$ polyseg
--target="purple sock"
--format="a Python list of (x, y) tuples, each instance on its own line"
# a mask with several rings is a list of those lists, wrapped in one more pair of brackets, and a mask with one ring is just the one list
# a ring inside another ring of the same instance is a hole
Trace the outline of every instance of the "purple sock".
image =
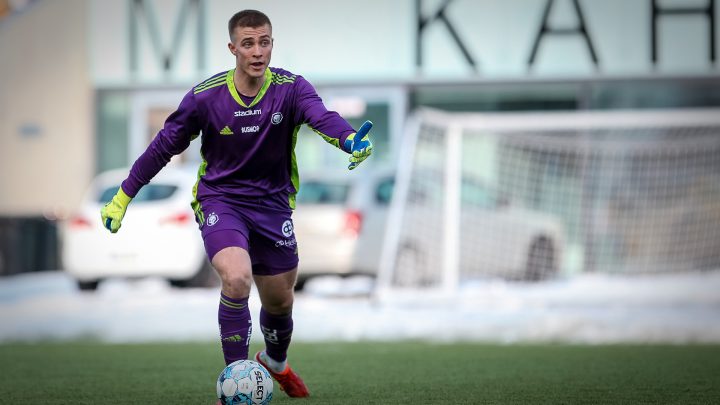
[(292, 314), (280, 315), (274, 315), (267, 312), (263, 308), (260, 312), (260, 324), (265, 342), (267, 355), (279, 362), (285, 361), (287, 357), (287, 352), (291, 339), (293, 328)]
[(248, 305), (248, 298), (237, 299), (228, 297), (221, 293), (218, 315), (221, 343), (226, 365), (235, 361), (248, 358), (249, 343), (252, 330), (251, 326), (251, 317)]

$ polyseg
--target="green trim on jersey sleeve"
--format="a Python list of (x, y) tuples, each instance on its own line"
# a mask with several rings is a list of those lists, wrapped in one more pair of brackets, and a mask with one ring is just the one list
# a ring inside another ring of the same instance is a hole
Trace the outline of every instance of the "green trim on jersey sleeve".
[(197, 191), (199, 183), (202, 177), (206, 175), (207, 162), (204, 158), (201, 152), (201, 163), (198, 169), (197, 181), (195, 183), (192, 190), (193, 194), (193, 201), (191, 202), (191, 206), (200, 225), (202, 225), (205, 221), (205, 217), (202, 208), (201, 204), (197, 198)]
[(234, 83), (234, 75), (235, 69), (229, 70), (226, 75), (225, 81), (230, 92), (233, 98), (237, 103), (246, 108), (250, 108), (259, 103), (265, 94), (271, 83), (272, 79), (271, 80), (272, 74), (269, 68), (266, 68), (264, 75), (264, 81), (262, 86), (260, 90), (250, 105), (246, 105), (238, 93)]
[(272, 84), (278, 85), (295, 83), (296, 75), (286, 76), (288, 75), (282, 75), (278, 73), (272, 72), (272, 76), (271, 78)]
[(226, 81), (226, 76), (221, 75), (214, 78), (209, 79), (199, 84), (193, 89), (193, 93), (196, 94), (209, 89), (223, 85)]
[(295, 150), (297, 139), (298, 133), (302, 125), (295, 126), (292, 136), (291, 155), (291, 181), (296, 191), (295, 193), (291, 193), (288, 198), (290, 208), (294, 210), (296, 205), (296, 196), (298, 191), (300, 187), (299, 182), (299, 173)]
[(340, 145), (340, 139), (331, 137), (308, 125), (309, 128), (313, 131), (319, 135), (328, 143), (344, 151)]

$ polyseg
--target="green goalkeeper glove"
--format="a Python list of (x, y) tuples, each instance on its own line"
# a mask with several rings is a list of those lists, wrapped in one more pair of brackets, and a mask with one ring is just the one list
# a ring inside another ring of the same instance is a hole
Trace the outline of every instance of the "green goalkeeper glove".
[(132, 197), (130, 197), (119, 187), (118, 191), (111, 201), (106, 204), (101, 210), (101, 216), (103, 224), (111, 233), (116, 233), (121, 226), (121, 222), (125, 214), (128, 205), (132, 199)]
[(349, 159), (350, 163), (347, 169), (352, 170), (368, 157), (371, 155), (373, 147), (372, 143), (367, 135), (373, 125), (371, 121), (366, 121), (357, 132), (352, 134), (347, 137), (344, 143), (344, 150), (352, 155)]

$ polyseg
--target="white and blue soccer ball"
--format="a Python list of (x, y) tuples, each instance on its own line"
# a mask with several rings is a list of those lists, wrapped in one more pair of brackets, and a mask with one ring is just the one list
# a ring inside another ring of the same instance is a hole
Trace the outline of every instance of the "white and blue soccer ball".
[(271, 376), (267, 370), (260, 364), (251, 360), (238, 360), (228, 365), (220, 374), (217, 381), (217, 395), (223, 405), (266, 405), (270, 403), (273, 397), (273, 381)]

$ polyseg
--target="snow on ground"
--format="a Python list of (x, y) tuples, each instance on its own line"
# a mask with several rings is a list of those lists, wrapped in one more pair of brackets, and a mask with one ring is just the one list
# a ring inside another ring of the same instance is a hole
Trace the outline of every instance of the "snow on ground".
[[(294, 313), (294, 341), (342, 341), (411, 339), (444, 342), (466, 341), (513, 342), (632, 343), (658, 342), (675, 343), (704, 342), (720, 343), (720, 271), (698, 274), (623, 277), (604, 275), (586, 275), (538, 284), (508, 283), (497, 281), (480, 282), (466, 285), (453, 295), (415, 291), (371, 296), (372, 281), (361, 278), (326, 278), (310, 280), (304, 292), (297, 295)], [(217, 320), (218, 289), (175, 289), (161, 279), (109, 280), (101, 284), (96, 292), (81, 292), (76, 289), (74, 281), (62, 272), (41, 272), (0, 278), (0, 342), (17, 341), (65, 340), (88, 338), (109, 342), (185, 341), (211, 341), (218, 338)], [(259, 305), (257, 293), (253, 291), (250, 302), (255, 332), (260, 330), (257, 324)], [(258, 342), (262, 337), (256, 332), (252, 338)]]

